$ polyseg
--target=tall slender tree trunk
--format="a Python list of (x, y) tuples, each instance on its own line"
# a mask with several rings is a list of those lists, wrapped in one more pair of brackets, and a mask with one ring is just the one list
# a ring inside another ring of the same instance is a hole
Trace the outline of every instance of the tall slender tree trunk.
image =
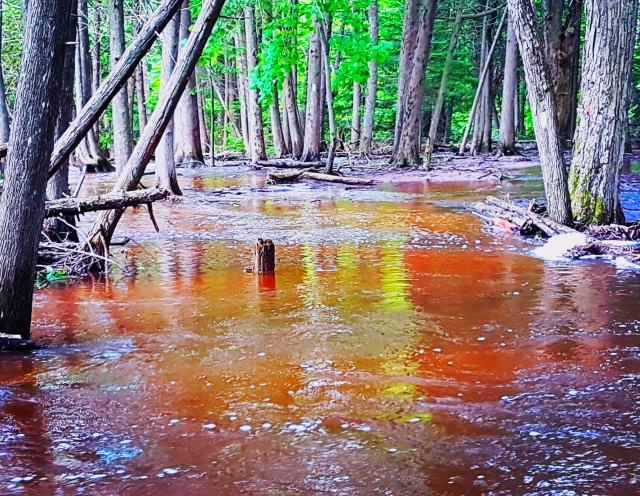
[(71, 14), (71, 0), (30, 0), (26, 15), (23, 53), (16, 97), (14, 126), (10, 136), (3, 193), (0, 199), (0, 333), (18, 334), (25, 339), (29, 339), (37, 252), (45, 211), (46, 187), (48, 176), (49, 160), (53, 146), (57, 104), (59, 95), (65, 56), (65, 39)]
[(317, 161), (320, 156), (320, 148), (322, 137), (323, 84), (322, 79), (322, 50), (319, 32), (317, 25), (311, 36), (309, 43), (307, 75), (307, 93), (305, 117), (304, 142), (302, 157), (302, 161)]
[[(367, 82), (365, 101), (365, 106), (360, 146), (360, 153), (365, 154), (371, 154), (372, 150), (377, 93), (378, 81), (378, 69), (376, 60), (373, 58), (368, 62), (369, 74)], [(379, 34), (378, 11), (378, 0), (372, 0), (368, 10), (369, 34), (370, 39), (373, 46), (378, 45)]]
[[(127, 162), (132, 150), (133, 141), (132, 136), (128, 91), (126, 84), (113, 99), (112, 108), (113, 136), (113, 143), (115, 166), (117, 171), (120, 172)], [(123, 0), (110, 0), (111, 23), (110, 28), (110, 47), (111, 69), (115, 66), (122, 56), (125, 50), (125, 32), (124, 9)]]
[[(211, 147), (210, 136), (207, 124), (205, 118), (204, 100), (204, 96), (202, 92), (198, 91), (197, 95), (198, 113), (198, 118), (200, 131), (201, 147), (203, 154), (208, 151), (211, 154)], [(204, 88), (203, 82), (198, 82), (200, 78), (197, 78), (197, 83), (199, 88)]]
[(515, 146), (516, 142), (516, 134), (515, 130), (516, 124), (516, 111), (518, 80), (518, 47), (512, 21), (509, 18), (507, 39), (505, 51), (504, 73), (500, 127), (499, 148), (498, 153), (502, 155), (513, 155), (517, 153)]
[[(101, 66), (102, 14), (102, 5), (100, 0), (95, 0), (93, 9), (94, 17), (94, 22), (93, 45), (90, 52), (90, 62), (92, 70), (91, 84), (92, 94), (95, 94), (101, 82)], [(99, 145), (100, 131), (99, 121), (97, 120), (93, 128), (92, 132), (96, 139), (96, 144)], [(100, 151), (98, 146), (98, 152)]]
[(404, 116), (404, 108), (406, 91), (412, 72), (413, 63), (415, 48), (418, 40), (419, 12), (421, 0), (406, 0), (403, 24), (402, 44), (401, 45), (397, 91), (396, 116), (394, 128), (394, 139), (393, 158), (398, 153)]
[(325, 24), (323, 20), (314, 19), (314, 23), (320, 39), (320, 43), (322, 51), (322, 58), (324, 78), (325, 96), (328, 117), (329, 131), (329, 137), (328, 156), (324, 171), (327, 174), (334, 174), (333, 168), (336, 148), (337, 135), (336, 122), (334, 110), (332, 86), (331, 85), (331, 66), (329, 62), (330, 53), (329, 44), (325, 28)]
[(443, 109), (445, 98), (445, 94), (449, 78), (458, 41), (459, 35), (463, 20), (464, 4), (464, 0), (459, 4), (451, 35), (447, 56), (445, 62), (438, 92), (434, 106), (425, 148), (424, 165), (428, 168), (431, 162), (431, 157), (434, 149), (441, 113)]
[[(174, 155), (174, 119), (170, 118), (158, 146), (156, 153), (155, 182), (156, 186), (167, 190), (176, 195), (183, 195), (178, 183)], [(164, 92), (169, 82), (177, 60), (178, 53), (180, 14), (181, 13), (177, 12), (161, 34), (162, 44), (161, 73), (160, 92)]]
[(277, 88), (274, 84), (272, 96), (272, 102), (270, 106), (270, 113), (272, 129), (272, 134), (274, 147), (277, 159), (283, 157), (289, 153), (283, 131), (279, 108), (280, 108)]
[(427, 0), (420, 24), (417, 44), (415, 48), (410, 78), (405, 91), (405, 98), (403, 104), (400, 142), (397, 151), (392, 160), (397, 166), (420, 166), (420, 111), (424, 95), (424, 82), (426, 69), (429, 61), (434, 24), (437, 7), (437, 0)]
[(361, 128), (361, 120), (360, 116), (361, 102), (361, 85), (354, 81), (353, 83), (352, 102), (351, 138), (351, 147), (352, 151), (356, 151), (358, 148), (360, 140)]
[(234, 37), (237, 53), (236, 60), (238, 89), (238, 96), (240, 104), (240, 119), (242, 134), (246, 156), (252, 156), (252, 142), (250, 138), (249, 125), (249, 105), (246, 56), (246, 36), (243, 28), (241, 28), (238, 35)]
[(552, 220), (567, 225), (572, 223), (571, 209), (567, 179), (567, 172), (558, 133), (555, 99), (551, 74), (546, 58), (540, 55), (544, 53), (544, 46), (539, 33), (532, 4), (529, 0), (508, 0), (508, 6), (521, 53), (528, 90), (529, 101), (532, 113), (549, 213)]
[(303, 151), (303, 133), (301, 127), (297, 105), (295, 89), (297, 85), (297, 81), (295, 80), (293, 71), (289, 71), (285, 76), (283, 84), (285, 115), (285, 120), (288, 125), (291, 142), (291, 152), (294, 158), (300, 158)]
[[(77, 33), (77, 0), (71, 0), (71, 13), (67, 28), (62, 77), (58, 107), (58, 112), (55, 125), (54, 139), (60, 137), (72, 120), (74, 108), (74, 99), (73, 95), (74, 85), (76, 41)], [(44, 230), (51, 239), (58, 241), (78, 241), (77, 231), (75, 229), (75, 216), (66, 216), (62, 218), (55, 217), (47, 219), (44, 224)], [(69, 195), (69, 163), (67, 162), (48, 180), (46, 193), (47, 199), (58, 199)]]
[(263, 160), (267, 158), (266, 152), (262, 114), (262, 109), (258, 90), (251, 82), (251, 76), (258, 63), (258, 43), (255, 20), (255, 11), (252, 5), (244, 9), (246, 42), (247, 70), (249, 85), (248, 89), (249, 101), (249, 130), (250, 128), (252, 147), (252, 161)]
[[(176, 158), (177, 164), (189, 164), (196, 165), (205, 163), (201, 145), (196, 89), (195, 71), (190, 77), (186, 88), (181, 98), (174, 117)], [(181, 9), (179, 54), (183, 51), (185, 43), (188, 37), (191, 24), (190, 0), (184, 0)]]
[[(9, 139), (10, 129), (10, 121), (6, 90), (4, 78), (4, 73), (1, 62), (0, 64), (0, 143), (7, 143)], [(3, 2), (0, 0), (0, 58), (2, 53), (3, 27), (3, 19), (4, 15), (3, 10)], [(0, 171), (2, 170), (0, 164)]]
[(576, 134), (570, 180), (570, 187), (574, 217), (579, 223), (594, 224), (623, 223), (624, 217), (619, 198), (620, 174), (623, 158), (629, 106), (629, 88), (636, 34), (638, 1), (621, 2), (585, 0), (586, 30), (582, 70), (581, 99), (579, 107), (579, 124)]

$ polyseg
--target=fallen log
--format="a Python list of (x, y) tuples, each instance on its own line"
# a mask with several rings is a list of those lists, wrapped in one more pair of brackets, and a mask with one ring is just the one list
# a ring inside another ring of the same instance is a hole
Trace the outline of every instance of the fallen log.
[(46, 202), (45, 213), (45, 217), (67, 216), (80, 214), (93, 211), (108, 210), (119, 208), (124, 208), (141, 204), (149, 204), (154, 201), (165, 199), (170, 193), (165, 189), (155, 188), (124, 192), (119, 192), (80, 198), (63, 198)]
[(471, 209), (486, 220), (494, 224), (498, 224), (498, 219), (508, 222), (523, 235), (532, 235), (541, 234), (548, 238), (558, 234), (577, 233), (578, 231), (566, 226), (557, 223), (533, 211), (531, 205), (527, 208), (493, 197), (489, 197), (483, 202), (477, 202), (471, 205)]
[(270, 183), (276, 184), (289, 183), (298, 180), (303, 173), (307, 171), (304, 170), (295, 170), (297, 171), (283, 172), (270, 172), (268, 175), (268, 179)]
[(327, 182), (334, 183), (353, 185), (372, 185), (374, 180), (354, 177), (347, 177), (327, 174), (314, 172), (305, 172), (299, 177), (305, 179), (310, 179)]
[(307, 168), (324, 167), (324, 163), (320, 161), (308, 162), (304, 162), (288, 159), (283, 160), (259, 160), (254, 163), (261, 167), (284, 168), (282, 169), (297, 168), (295, 169), (303, 168)]

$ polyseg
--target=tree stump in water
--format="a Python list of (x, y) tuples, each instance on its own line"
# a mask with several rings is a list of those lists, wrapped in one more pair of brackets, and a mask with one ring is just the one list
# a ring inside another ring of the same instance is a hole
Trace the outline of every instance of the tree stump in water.
[(264, 240), (259, 238), (255, 246), (255, 267), (254, 272), (258, 274), (273, 274), (275, 271), (275, 246), (271, 239)]

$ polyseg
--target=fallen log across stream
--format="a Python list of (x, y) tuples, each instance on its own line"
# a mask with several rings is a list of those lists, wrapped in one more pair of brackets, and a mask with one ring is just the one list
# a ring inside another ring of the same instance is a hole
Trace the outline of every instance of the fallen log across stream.
[(333, 175), (316, 172), (312, 168), (288, 172), (272, 172), (268, 174), (269, 181), (276, 184), (292, 182), (303, 179), (310, 179), (320, 181), (340, 184), (368, 186), (373, 184), (373, 180), (364, 178), (339, 176), (340, 175)]

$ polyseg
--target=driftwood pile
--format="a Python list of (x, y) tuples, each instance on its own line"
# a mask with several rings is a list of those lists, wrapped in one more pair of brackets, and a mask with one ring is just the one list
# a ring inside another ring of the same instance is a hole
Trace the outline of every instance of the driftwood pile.
[(562, 255), (563, 258), (572, 259), (597, 256), (622, 257), (628, 262), (635, 264), (640, 264), (640, 256), (634, 243), (640, 241), (640, 223), (627, 226), (620, 225), (594, 226), (589, 227), (582, 232), (572, 228), (559, 224), (546, 217), (546, 208), (532, 202), (526, 207), (493, 197), (488, 197), (485, 201), (472, 204), (471, 209), (474, 213), (490, 225), (526, 236), (537, 236), (545, 238), (549, 238), (560, 235), (568, 235), (566, 249)]

